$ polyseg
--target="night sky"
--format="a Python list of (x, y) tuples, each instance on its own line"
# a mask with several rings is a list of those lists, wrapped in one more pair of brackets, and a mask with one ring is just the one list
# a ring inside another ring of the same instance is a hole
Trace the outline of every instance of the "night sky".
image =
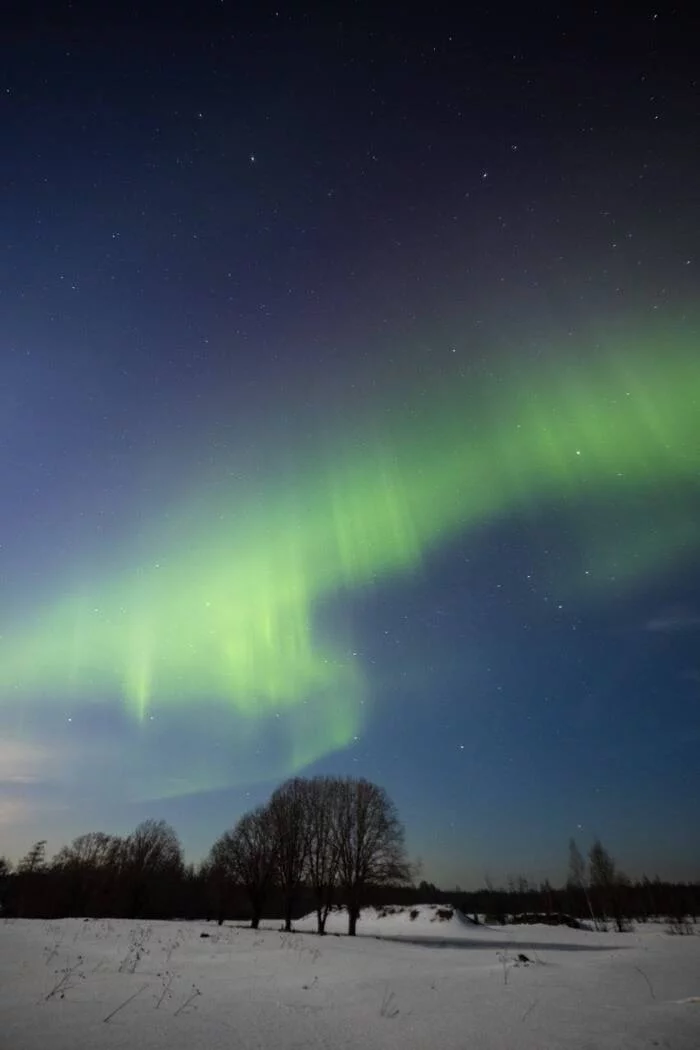
[(621, 16), (614, 5), (482, 10), (449, 19), (432, 3), (419, 19), (386, 5), (282, 5), (241, 17), (235, 4), (200, 2), (111, 15), (109, 5), (49, 5), (46, 16), (5, 22), (0, 67), (0, 493), (0, 851), (15, 859), (40, 837), (53, 849), (88, 829), (125, 833), (146, 816), (169, 819), (196, 860), (222, 831), (290, 774), (328, 772), (370, 777), (387, 788), (406, 824), (410, 851), (432, 881), (469, 886), (517, 874), (563, 881), (570, 835), (584, 847), (598, 834), (628, 874), (698, 878), (697, 804), (700, 797), (700, 282), (699, 98), (690, 20), (664, 5)]

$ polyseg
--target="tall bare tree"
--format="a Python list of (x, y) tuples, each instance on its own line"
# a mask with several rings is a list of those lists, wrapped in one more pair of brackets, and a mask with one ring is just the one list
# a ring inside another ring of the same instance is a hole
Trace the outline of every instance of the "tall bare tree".
[(122, 872), (125, 842), (118, 837), (101, 832), (90, 832), (75, 838), (71, 844), (61, 848), (52, 860), (52, 869), (62, 874), (65, 886), (65, 905), (70, 914), (99, 914), (110, 899), (112, 908), (118, 895), (118, 881)]
[(20, 859), (17, 866), (17, 871), (18, 875), (27, 875), (36, 874), (45, 870), (46, 866), (46, 840), (39, 840), (30, 849), (25, 856)]
[(287, 932), (291, 930), (292, 918), (304, 877), (309, 844), (308, 815), (308, 780), (295, 778), (284, 783), (273, 792), (267, 808), (269, 816), (272, 841), (272, 856), (276, 881), (282, 892), (284, 911), (284, 927)]
[(339, 821), (339, 804), (341, 796), (338, 778), (319, 775), (308, 782), (306, 795), (307, 811), (308, 846), (306, 866), (306, 881), (312, 890), (317, 918), (317, 933), (324, 935), (328, 915), (332, 907), (338, 876), (340, 850)]
[(16, 872), (17, 886), (17, 908), (16, 913), (19, 917), (26, 915), (41, 915), (43, 911), (43, 903), (46, 897), (45, 878), (48, 868), (46, 861), (46, 840), (40, 840), (34, 844), (23, 858), (18, 863)]
[[(130, 911), (133, 917), (140, 917), (155, 904), (155, 898), (170, 877), (174, 881), (181, 877), (184, 866), (182, 848), (176, 832), (166, 821), (149, 819), (142, 822), (125, 840), (123, 855), (123, 870), (129, 884), (131, 903)], [(154, 889), (157, 879), (160, 889)]]
[(616, 875), (616, 867), (615, 862), (600, 840), (596, 839), (590, 848), (589, 853), (590, 877), (591, 886), (607, 888), (614, 884)]
[(583, 888), (585, 884), (586, 874), (586, 865), (583, 857), (573, 836), (569, 841), (569, 860), (568, 885), (578, 888)]
[(125, 853), (127, 865), (140, 871), (164, 871), (174, 867), (182, 867), (182, 850), (176, 831), (164, 820), (148, 819), (139, 824), (125, 841)]
[(370, 885), (382, 885), (409, 881), (410, 870), (405, 851), (404, 831), (395, 806), (384, 789), (364, 779), (356, 780), (348, 778), (338, 783), (339, 793), (336, 830), (338, 838), (338, 864), (339, 882), (348, 911), (348, 934), (355, 935), (365, 888)]
[(206, 884), (208, 892), (211, 896), (218, 924), (222, 925), (227, 915), (232, 892), (237, 884), (235, 875), (230, 866), (228, 840), (232, 832), (226, 832), (214, 843), (208, 855), (199, 866), (198, 873), (199, 878)]
[(234, 828), (224, 833), (214, 845), (210, 853), (209, 861), (214, 872), (230, 882), (239, 884), (246, 890), (251, 908), (251, 928), (258, 928), (267, 895), (274, 880), (275, 871), (272, 823), (268, 806), (259, 808), (241, 817)]
[(594, 926), (598, 925), (594, 912), (592, 902), (588, 891), (586, 862), (583, 857), (573, 836), (569, 841), (569, 869), (567, 883), (569, 890), (575, 889), (583, 899), (593, 922)]
[(124, 846), (123, 840), (115, 836), (101, 832), (90, 832), (75, 838), (70, 845), (63, 846), (54, 857), (52, 863), (55, 868), (80, 867), (96, 869), (116, 866), (120, 860), (119, 855)]
[(622, 903), (622, 888), (630, 882), (625, 875), (617, 869), (615, 861), (599, 839), (596, 839), (589, 850), (589, 860), (591, 892), (595, 899), (598, 910), (605, 919), (610, 915), (614, 918), (618, 931), (622, 932), (629, 927), (626, 920)]

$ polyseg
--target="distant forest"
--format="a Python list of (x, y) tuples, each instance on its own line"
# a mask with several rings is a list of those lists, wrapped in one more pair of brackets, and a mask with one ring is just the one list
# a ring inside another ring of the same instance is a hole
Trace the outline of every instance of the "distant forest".
[(113, 918), (248, 921), (256, 928), (262, 919), (280, 919), (287, 930), (299, 916), (315, 912), (318, 932), (323, 935), (328, 915), (335, 906), (347, 909), (349, 935), (354, 935), (362, 907), (426, 903), (448, 903), (477, 920), (497, 925), (509, 922), (586, 923), (600, 929), (629, 930), (634, 922), (663, 918), (670, 933), (693, 933), (700, 910), (700, 883), (672, 883), (645, 877), (634, 882), (624, 875), (600, 840), (593, 843), (585, 857), (572, 839), (569, 844), (567, 883), (558, 889), (545, 882), (535, 886), (523, 877), (511, 877), (506, 888), (487, 885), (478, 891), (444, 890), (422, 880), (407, 859), (404, 830), (396, 809), (384, 789), (362, 778), (293, 778), (280, 786), (265, 805), (244, 815), (214, 843), (207, 857), (198, 865), (186, 864), (178, 835), (166, 821), (146, 820), (125, 838), (96, 831), (80, 836), (47, 860), (44, 841), (37, 842), (14, 868), (0, 857), (0, 915), (7, 918), (109, 917)]

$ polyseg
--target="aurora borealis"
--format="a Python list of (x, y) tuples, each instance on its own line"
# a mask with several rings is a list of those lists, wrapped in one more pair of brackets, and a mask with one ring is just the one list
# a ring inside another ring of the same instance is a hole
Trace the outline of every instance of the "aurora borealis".
[[(440, 109), (461, 82), (457, 55), (434, 64), (409, 25), (401, 37), (431, 85), (423, 95), (407, 74), (383, 88), (361, 22), (348, 29), (338, 96), (309, 115), (315, 80), (284, 57), (291, 33), (318, 74), (331, 59), (326, 24), (252, 25), (231, 46), (241, 69), (228, 80), (222, 55), (205, 76), (201, 47), (226, 48), (214, 14), (201, 37), (119, 29), (144, 58), (143, 72), (131, 75), (116, 54), (96, 68), (105, 41), (94, 26), (78, 34), (66, 58), (62, 28), (18, 34), (18, 56), (6, 76), (11, 119), (18, 130), (5, 290), (3, 591), (0, 606), (0, 831), (22, 844), (43, 821), (77, 833), (87, 823), (162, 812), (182, 828), (193, 852), (272, 782), (301, 769), (353, 769), (387, 783), (403, 808), (414, 847), (447, 879), (506, 864), (497, 829), (514, 841), (514, 865), (554, 871), (557, 843), (583, 825), (621, 837), (632, 867), (648, 862), (647, 820), (668, 829), (667, 810), (698, 781), (690, 755), (698, 732), (695, 575), (700, 567), (700, 332), (693, 293), (695, 196), (682, 196), (684, 91), (675, 79), (665, 126), (641, 121), (635, 89), (618, 97), (616, 117), (624, 131), (611, 151), (605, 89), (615, 63), (601, 62), (590, 118), (607, 112), (599, 133), (569, 124), (565, 99), (532, 97), (521, 114), (511, 97), (464, 107), (482, 157), (461, 146), (454, 112), (438, 133), (418, 107), (404, 147), (392, 139), (397, 114), (418, 98)], [(537, 823), (535, 857), (519, 841), (525, 812), (554, 791), (552, 829)], [(479, 68), (486, 80), (521, 76), (492, 44)], [(528, 40), (545, 85), (553, 61), (543, 44)], [(673, 183), (676, 194), (663, 222), (649, 204)], [(667, 869), (687, 871), (691, 855), (672, 843)], [(255, 103), (239, 101), (236, 87), (252, 81), (261, 91)], [(549, 125), (565, 128), (571, 152), (562, 157)], [(460, 866), (460, 844), (472, 835), (477, 856)], [(56, 97), (31, 74), (43, 62)], [(563, 203), (551, 170), (577, 203)], [(579, 58), (599, 45), (583, 33)], [(291, 102), (283, 87), (291, 74), (299, 98)], [(363, 92), (383, 98), (379, 117)], [(639, 62), (648, 27), (639, 23)], [(396, 58), (385, 39), (387, 70)]]
[[(419, 414), (411, 405), (398, 412), (392, 431), (365, 439), (359, 450), (341, 439), (320, 457), (299, 452), (296, 478), (273, 477), (256, 501), (223, 479), (212, 484), (217, 500), (190, 496), (200, 507), (197, 525), (188, 517), (163, 548), (156, 522), (149, 561), (96, 584), (91, 592), (48, 605), (44, 619), (16, 638), (5, 637), (1, 677), (5, 688), (87, 698), (96, 688), (105, 696), (121, 696), (134, 716), (142, 721), (152, 706), (215, 700), (255, 717), (322, 695), (324, 707), (335, 710), (341, 730), (320, 746), (347, 745), (357, 729), (352, 700), (357, 687), (339, 655), (314, 646), (313, 604), (343, 588), (358, 588), (397, 573), (414, 571), (431, 547), (490, 519), (549, 499), (568, 499), (575, 513), (602, 490), (615, 488), (617, 498), (646, 487), (660, 491), (674, 483), (692, 485), (700, 469), (697, 440), (700, 370), (694, 345), (664, 348), (661, 333), (652, 342), (660, 364), (642, 350), (603, 369), (593, 364), (531, 376), (524, 386), (503, 384), (495, 396), (466, 384), (459, 398), (439, 390), (429, 391), (430, 409)], [(657, 535), (653, 505), (645, 529)], [(654, 570), (654, 556), (635, 575)], [(686, 510), (681, 520), (694, 525)]]

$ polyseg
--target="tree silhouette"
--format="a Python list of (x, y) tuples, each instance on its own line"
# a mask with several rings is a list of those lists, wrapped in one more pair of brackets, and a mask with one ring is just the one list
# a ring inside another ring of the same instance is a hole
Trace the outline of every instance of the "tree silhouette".
[(176, 832), (166, 821), (149, 819), (142, 822), (125, 840), (122, 855), (122, 866), (129, 888), (131, 917), (143, 917), (161, 912), (168, 885), (182, 876), (184, 866), (182, 848)]
[(66, 910), (71, 914), (85, 914), (86, 910), (98, 914), (119, 898), (119, 883), (125, 859), (125, 843), (121, 838), (101, 832), (90, 832), (74, 839), (70, 845), (62, 847), (53, 859), (51, 868), (63, 876)]
[(338, 815), (340, 792), (338, 778), (318, 776), (308, 782), (306, 795), (308, 840), (306, 871), (307, 882), (312, 891), (317, 918), (317, 933), (324, 935), (328, 915), (332, 907), (338, 876), (340, 846), (338, 830)]
[(213, 870), (226, 881), (242, 885), (248, 896), (251, 908), (251, 928), (258, 929), (264, 906), (275, 872), (272, 824), (268, 807), (260, 807), (254, 811), (241, 817), (233, 829), (224, 833), (211, 849), (209, 862)]
[(568, 883), (572, 886), (583, 889), (585, 885), (586, 877), (586, 863), (573, 836), (569, 841), (569, 860)]
[(340, 885), (348, 912), (348, 934), (355, 936), (364, 892), (367, 887), (409, 881), (410, 871), (405, 851), (404, 830), (395, 807), (384, 789), (363, 779), (357, 780), (346, 778), (338, 783), (339, 796), (337, 818), (337, 828), (339, 859), (338, 868)]
[(22, 875), (35, 874), (44, 871), (46, 866), (45, 852), (46, 850), (46, 840), (40, 840), (32, 846), (24, 857), (19, 862), (17, 868), (18, 874)]
[(308, 781), (301, 778), (295, 778), (284, 783), (274, 791), (268, 804), (273, 864), (275, 881), (282, 891), (284, 912), (284, 930), (290, 932), (294, 908), (305, 874), (309, 845), (309, 828)]
[(594, 898), (599, 912), (605, 918), (612, 915), (616, 923), (619, 932), (624, 932), (626, 925), (626, 921), (622, 904), (621, 888), (629, 882), (625, 875), (617, 869), (615, 861), (599, 839), (596, 839), (590, 848), (589, 857), (591, 893)]

